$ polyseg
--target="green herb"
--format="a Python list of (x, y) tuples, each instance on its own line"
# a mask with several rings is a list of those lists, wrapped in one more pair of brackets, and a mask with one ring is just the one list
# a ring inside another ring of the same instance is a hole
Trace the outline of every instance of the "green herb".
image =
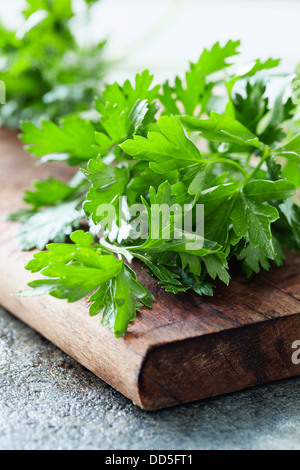
[[(9, 31), (0, 22), (0, 80), (5, 83), (7, 104), (0, 107), (0, 125), (4, 125), (18, 129), (20, 120), (33, 120), (38, 123), (40, 118), (55, 119), (63, 115), (83, 111), (89, 109), (96, 93), (98, 93), (99, 84), (107, 68), (103, 55), (104, 42), (86, 47), (79, 46), (71, 30), (71, 21), (74, 15), (72, 9), (71, 0), (26, 0), (25, 10), (23, 11), (24, 23), (17, 32)], [(87, 5), (92, 2), (86, 1)]]
[[(26, 269), (44, 274), (44, 279), (30, 283), (31, 290), (18, 294), (28, 296), (46, 293), (73, 302), (91, 293), (91, 316), (103, 311), (102, 320), (119, 336), (125, 333), (141, 303), (150, 307), (153, 297), (138, 281), (135, 274), (129, 266), (134, 258), (139, 259), (167, 292), (177, 293), (193, 290), (200, 295), (213, 295), (214, 282), (217, 278), (226, 284), (230, 283), (232, 261), (241, 263), (247, 277), (271, 266), (272, 262), (280, 266), (284, 259), (283, 247), (300, 250), (300, 206), (295, 195), (300, 185), (299, 169), (300, 159), (300, 130), (296, 104), (291, 100), (292, 82), (272, 101), (268, 96), (268, 84), (273, 80), (272, 69), (278, 66), (279, 60), (255, 61), (241, 73), (234, 74), (232, 63), (240, 42), (229, 41), (223, 48), (218, 42), (211, 50), (205, 50), (196, 64), (191, 63), (184, 79), (177, 77), (174, 84), (167, 83), (152, 87), (152, 77), (147, 70), (136, 76), (135, 83), (115, 84), (107, 86), (95, 104), (100, 118), (96, 123), (73, 116), (64, 118), (58, 125), (47, 121), (40, 128), (25, 122), (21, 139), (33, 155), (47, 161), (58, 159), (72, 165), (81, 165), (82, 177), (65, 184), (53, 179), (36, 183), (34, 191), (27, 191), (24, 200), (31, 205), (27, 214), (23, 211), (12, 217), (24, 223), (19, 230), (19, 238), (22, 248), (43, 247), (50, 241), (57, 241), (70, 235), (71, 227), (85, 222), (88, 232), (78, 231), (71, 235), (72, 243), (48, 245), (46, 251), (36, 254)], [(186, 229), (182, 214), (189, 215), (194, 228), (199, 205), (204, 205), (204, 233)], [(167, 219), (162, 214), (162, 224), (155, 225), (162, 206), (172, 209)], [(132, 204), (142, 205), (137, 214), (131, 212)], [(112, 207), (114, 216), (110, 219), (106, 216)], [(81, 202), (86, 220), (82, 220)], [(105, 210), (99, 210), (105, 203)]]

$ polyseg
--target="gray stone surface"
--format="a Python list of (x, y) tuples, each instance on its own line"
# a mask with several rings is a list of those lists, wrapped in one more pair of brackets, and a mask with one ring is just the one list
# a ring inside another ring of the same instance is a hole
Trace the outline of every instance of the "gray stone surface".
[(0, 308), (0, 449), (151, 449), (175, 449), (300, 449), (300, 378), (272, 384), (234, 394), (156, 412), (144, 412), (29, 328)]

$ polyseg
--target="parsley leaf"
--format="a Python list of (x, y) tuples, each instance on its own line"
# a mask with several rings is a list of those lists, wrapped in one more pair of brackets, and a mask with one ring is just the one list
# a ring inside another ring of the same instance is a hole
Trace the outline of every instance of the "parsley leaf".
[[(240, 44), (230, 40), (224, 47), (217, 43), (209, 50), (205, 49), (196, 63), (190, 63), (184, 79), (176, 77), (174, 84), (152, 85), (153, 79), (148, 70), (136, 75), (134, 83), (114, 84), (105, 87), (95, 105), (100, 119), (96, 121), (74, 115), (66, 117), (58, 124), (49, 121), (42, 123), (42, 130), (30, 123), (24, 123), (22, 140), (33, 154), (44, 159), (60, 159), (69, 164), (82, 165), (81, 176), (66, 184), (52, 178), (34, 184), (34, 190), (26, 191), (25, 200), (31, 207), (10, 217), (23, 223), (19, 231), (19, 239), (24, 248), (43, 247), (50, 241), (63, 241), (80, 222), (85, 222), (87, 232), (77, 231), (70, 236), (72, 243), (49, 244), (46, 251), (36, 254), (27, 267), (31, 272), (41, 272), (46, 278), (29, 284), (32, 289), (26, 296), (47, 293), (73, 302), (89, 294), (91, 303), (90, 314), (96, 315), (103, 311), (102, 323), (112, 329), (117, 337), (124, 335), (142, 304), (150, 308), (154, 297), (138, 280), (130, 264), (135, 257), (166, 291), (176, 294), (192, 290), (200, 295), (212, 295), (216, 278), (228, 286), (235, 263), (240, 263), (248, 277), (275, 264), (279, 266), (284, 262), (284, 247), (300, 251), (300, 205), (295, 193), (300, 186), (300, 137), (295, 104), (292, 99), (291, 79), (274, 101), (270, 100), (269, 85), (273, 78), (269, 71), (278, 66), (279, 60), (269, 59), (264, 62), (257, 59), (236, 73), (228, 72)], [(138, 204), (138, 212), (131, 211), (131, 204)], [(111, 220), (105, 215), (111, 211)], [(203, 231), (197, 232), (198, 224)]]
[(49, 121), (42, 121), (42, 129), (29, 122), (25, 122), (21, 125), (23, 134), (20, 138), (23, 143), (26, 144), (26, 150), (35, 156), (39, 157), (51, 154), (62, 154), (66, 155), (65, 160), (71, 164), (76, 165), (95, 157), (101, 152), (97, 145), (95, 135), (95, 128), (92, 123), (71, 115), (61, 120), (59, 125)]
[(21, 250), (30, 250), (37, 247), (40, 250), (44, 249), (49, 241), (60, 243), (65, 241), (67, 236), (71, 235), (73, 229), (78, 227), (83, 216), (83, 211), (78, 207), (80, 201), (76, 200), (71, 202), (61, 204), (57, 206), (50, 207), (41, 212), (37, 212), (27, 219), (25, 223), (17, 230), (17, 241)]
[(16, 295), (28, 297), (47, 293), (56, 298), (63, 299), (73, 302), (85, 297), (95, 291), (89, 300), (92, 304), (90, 308), (90, 315), (95, 316), (104, 309), (102, 323), (114, 330), (116, 337), (119, 337), (126, 333), (129, 322), (134, 319), (138, 308), (143, 304), (150, 307), (153, 297), (146, 287), (139, 283), (134, 272), (120, 260), (116, 259), (113, 255), (102, 252), (100, 246), (95, 244), (92, 235), (79, 230), (71, 235), (72, 244), (53, 244), (47, 246), (47, 251), (35, 254), (33, 259), (25, 268), (33, 273), (40, 272), (46, 279), (34, 281), (28, 284), (33, 290), (21, 292)]
[(203, 120), (188, 116), (184, 116), (180, 119), (188, 129), (194, 131), (199, 131), (203, 137), (213, 142), (233, 143), (250, 146), (259, 147), (259, 139), (238, 121), (228, 116), (224, 116), (213, 112), (211, 115), (211, 119), (207, 120)]
[(99, 215), (97, 212), (98, 207), (102, 204), (112, 204), (117, 205), (119, 200), (119, 196), (123, 195), (127, 184), (129, 180), (129, 174), (127, 170), (119, 168), (115, 166), (104, 164), (100, 158), (94, 160), (90, 160), (87, 170), (81, 170), (91, 183), (91, 187), (86, 197), (86, 201), (84, 204), (84, 208), (87, 213), (91, 215), (93, 220), (96, 224), (100, 221), (104, 214)]
[(126, 141), (119, 146), (128, 154), (142, 160), (150, 161), (150, 168), (158, 174), (163, 174), (173, 170), (175, 168), (181, 168), (188, 164), (202, 161), (201, 155), (198, 149), (190, 140), (179, 122), (175, 116), (163, 116), (158, 119), (158, 127), (161, 132), (149, 132), (147, 138), (136, 136), (131, 140)]
[[(6, 86), (7, 103), (0, 108), (0, 125), (4, 125), (18, 129), (20, 120), (33, 120), (36, 124), (42, 119), (52, 120), (67, 114), (89, 110), (100, 83), (108, 67), (108, 63), (103, 56), (104, 42), (86, 47), (80, 47), (72, 31), (71, 22), (74, 16), (71, 0), (26, 0), (23, 12), (24, 22), (17, 31), (10, 31), (0, 24), (0, 56), (1, 60), (0, 77)], [(91, 2), (86, 2), (88, 8)]]

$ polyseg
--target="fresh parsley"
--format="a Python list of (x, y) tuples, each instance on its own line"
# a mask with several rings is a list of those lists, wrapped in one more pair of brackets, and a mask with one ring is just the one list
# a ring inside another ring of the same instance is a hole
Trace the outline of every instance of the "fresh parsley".
[[(31, 123), (23, 123), (21, 139), (32, 154), (43, 161), (58, 160), (81, 167), (81, 176), (66, 184), (54, 179), (34, 183), (34, 189), (25, 193), (24, 199), (31, 207), (12, 216), (22, 222), (18, 237), (22, 248), (43, 248), (47, 243), (65, 241), (73, 227), (85, 226), (85, 230), (75, 231), (71, 236), (71, 243), (48, 244), (47, 250), (36, 254), (26, 268), (35, 273), (40, 271), (44, 278), (30, 283), (31, 290), (18, 294), (25, 296), (48, 294), (73, 302), (91, 294), (91, 315), (102, 313), (102, 321), (112, 329), (117, 337), (125, 334), (140, 305), (152, 306), (153, 296), (138, 280), (130, 265), (134, 258), (138, 259), (166, 291), (176, 294), (191, 289), (200, 295), (212, 295), (216, 278), (229, 285), (232, 264), (240, 262), (247, 277), (269, 267), (274, 263), (280, 266), (284, 259), (284, 248), (300, 249), (300, 203), (295, 196), (300, 186), (300, 130), (296, 104), (292, 101), (292, 77), (275, 99), (269, 99), (269, 81), (278, 80), (273, 72), (280, 60), (255, 61), (240, 72), (234, 72), (233, 59), (238, 53), (240, 42), (230, 41), (222, 47), (218, 42), (209, 50), (205, 49), (196, 63), (191, 63), (185, 77), (176, 77), (174, 83), (153, 86), (153, 78), (147, 70), (137, 75), (134, 83), (108, 85), (96, 101), (97, 122), (69, 115), (57, 123), (45, 122), (39, 127)], [(179, 238), (176, 233), (176, 222), (182, 217), (174, 212), (155, 237), (152, 231), (143, 229), (144, 220), (150, 220), (158, 204), (180, 208), (187, 206), (193, 219), (198, 204), (204, 205), (204, 236), (193, 235), (183, 229)], [(115, 218), (108, 224), (105, 213), (99, 213), (100, 204), (115, 208)], [(130, 204), (143, 204), (138, 224), (130, 211)], [(133, 226), (139, 227), (140, 237), (133, 236)]]
[[(74, 16), (72, 8), (72, 0), (27, 0), (23, 13), (24, 21), (22, 26), (16, 31), (7, 30), (0, 22), (0, 80), (5, 83), (6, 91), (6, 105), (0, 106), (0, 124), (18, 129), (20, 120), (30, 120), (37, 123), (41, 118), (48, 119), (55, 119), (64, 115), (89, 110), (95, 96), (99, 91), (99, 84), (107, 69), (108, 63), (104, 60), (103, 53), (105, 42), (84, 47), (80, 47), (72, 31), (72, 20)], [(87, 10), (92, 2), (86, 0)]]

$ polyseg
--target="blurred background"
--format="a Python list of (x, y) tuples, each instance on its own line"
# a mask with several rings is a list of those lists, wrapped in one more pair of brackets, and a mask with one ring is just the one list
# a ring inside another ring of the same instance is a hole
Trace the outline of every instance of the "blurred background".
[[(300, 33), (299, 23), (300, 13), (300, 2), (296, 0), (212, 0), (208, 1), (196, 0), (97, 0), (91, 10), (89, 29), (85, 28), (82, 0), (74, 0), (75, 10), (79, 14), (73, 22), (73, 27), (82, 43), (107, 38), (109, 43), (105, 53), (109, 59), (119, 61), (110, 73), (106, 80), (127, 78), (146, 67), (156, 74), (157, 81), (172, 77), (184, 71), (188, 60), (196, 61), (204, 47), (209, 47), (218, 40), (224, 43), (229, 39), (242, 39), (242, 54), (236, 61), (242, 64), (260, 56), (263, 59), (271, 56), (282, 58), (281, 70), (291, 72), (299, 60), (300, 55), (299, 51)], [(22, 0), (0, 0), (0, 18), (5, 25), (15, 27), (22, 22), (20, 12), (24, 4)]]

